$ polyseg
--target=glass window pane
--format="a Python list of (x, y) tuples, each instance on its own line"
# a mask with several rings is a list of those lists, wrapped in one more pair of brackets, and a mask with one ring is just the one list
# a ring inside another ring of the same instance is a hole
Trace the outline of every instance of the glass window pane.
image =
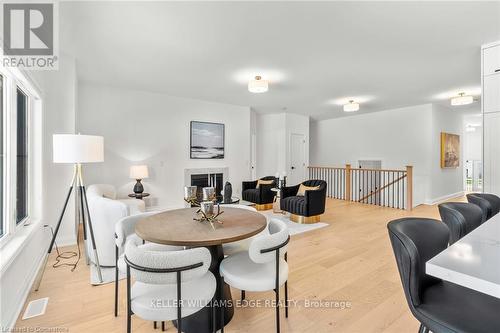
[(0, 74), (0, 134), (0, 157), (1, 155), (0, 162), (0, 238), (4, 233), (5, 228), (4, 225), (4, 206), (3, 202), (4, 192), (4, 163), (5, 157), (3, 145), (4, 140), (3, 135), (4, 135), (3, 126), (4, 121), (3, 98), (3, 78)]
[(17, 224), (24, 220), (28, 215), (28, 104), (28, 98), (18, 87), (17, 92), (17, 136), (16, 144), (17, 148), (16, 165), (16, 222)]

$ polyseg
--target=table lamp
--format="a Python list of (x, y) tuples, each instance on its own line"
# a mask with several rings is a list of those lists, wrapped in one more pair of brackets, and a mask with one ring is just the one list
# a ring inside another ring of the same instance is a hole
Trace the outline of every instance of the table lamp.
[(135, 185), (133, 190), (135, 194), (142, 194), (144, 190), (141, 180), (149, 177), (147, 165), (134, 165), (136, 166), (131, 166), (130, 171), (130, 177), (131, 179), (135, 179), (137, 181)]
[[(95, 263), (97, 267), (99, 281), (103, 282), (95, 240), (92, 223), (89, 211), (85, 187), (82, 174), (82, 164), (89, 163), (104, 162), (104, 141), (102, 136), (97, 136), (74, 134), (53, 134), (53, 162), (59, 164), (73, 164), (74, 168), (72, 179), (67, 194), (62, 211), (53, 234), (42, 268), (41, 274), (38, 276), (35, 290), (38, 290), (43, 274), (43, 270), (46, 265), (48, 257), (52, 250), (72, 192), (75, 191), (75, 195), (79, 200), (77, 201), (76, 208), (81, 210), (77, 216), (81, 213), (84, 236), (84, 241), (86, 241), (87, 229), (88, 228), (91, 239)], [(78, 262), (78, 261), (73, 266), (73, 271)]]

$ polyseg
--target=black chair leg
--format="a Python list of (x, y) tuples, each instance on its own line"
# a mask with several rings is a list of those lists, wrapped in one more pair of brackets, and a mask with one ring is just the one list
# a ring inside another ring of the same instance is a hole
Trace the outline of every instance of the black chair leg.
[(163, 331), (165, 331), (166, 330), (165, 325), (165, 321), (163, 321), (161, 322), (162, 330)]
[(131, 317), (132, 313), (131, 306), (131, 282), (130, 271), (130, 267), (127, 263), (127, 333), (131, 333)]
[(220, 316), (221, 320), (220, 325), (221, 323), (221, 333), (224, 333), (224, 320), (225, 322), (224, 316), (225, 308), (222, 299), (223, 301), (223, 292), (224, 278), (225, 277), (221, 276), (220, 281), (219, 291), (220, 307), (219, 305), (221, 314)]
[(275, 257), (276, 263), (276, 282), (275, 286), (276, 314), (276, 332), (279, 333), (280, 331), (280, 314), (279, 299), (280, 301), (279, 293), (280, 289), (279, 272), (279, 267), (280, 261), (279, 254), (279, 250), (280, 249), (276, 250), (276, 259)]
[(286, 280), (284, 287), (285, 285), (285, 317), (288, 318), (288, 291), (287, 282)]
[(421, 324), (419, 328), (418, 333), (429, 333), (429, 329), (422, 324)]
[(117, 246), (115, 246), (115, 309), (114, 314), (116, 318), (118, 315), (118, 289), (119, 277), (118, 262), (119, 250)]
[(241, 293), (241, 300), (245, 300), (245, 290), (242, 290)]
[(157, 322), (155, 321), (154, 320), (153, 325), (154, 329), (157, 329)]

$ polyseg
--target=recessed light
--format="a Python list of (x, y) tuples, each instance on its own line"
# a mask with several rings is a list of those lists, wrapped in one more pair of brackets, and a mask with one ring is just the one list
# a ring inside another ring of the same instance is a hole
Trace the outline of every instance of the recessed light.
[(451, 99), (451, 104), (452, 106), (456, 106), (467, 105), (473, 103), (473, 98), (471, 95), (467, 95), (463, 92), (462, 92), (457, 95), (460, 95)]
[(355, 103), (354, 100), (349, 100), (349, 103), (345, 104), (343, 107), (344, 112), (354, 112), (359, 110), (359, 103)]
[(263, 93), (268, 91), (268, 81), (264, 80), (262, 80), (261, 76), (255, 76), (254, 80), (249, 81), (248, 86), (248, 90), (253, 93)]

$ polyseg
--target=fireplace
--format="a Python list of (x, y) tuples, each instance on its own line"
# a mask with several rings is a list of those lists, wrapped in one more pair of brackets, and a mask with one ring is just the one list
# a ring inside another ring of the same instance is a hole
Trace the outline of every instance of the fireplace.
[(221, 196), (221, 191), (223, 190), (224, 182), (228, 180), (229, 174), (229, 169), (226, 167), (219, 167), (217, 168), (192, 168), (184, 170), (184, 186), (197, 186), (197, 195), (199, 200), (203, 199), (202, 198), (202, 187), (214, 187), (217, 196)]
[(202, 187), (215, 187), (215, 192), (217, 197), (221, 197), (221, 192), (223, 188), (223, 173), (212, 173), (214, 174), (207, 173), (209, 174), (191, 174), (191, 181), (190, 185), (197, 186), (197, 196), (198, 200), (202, 200)]

